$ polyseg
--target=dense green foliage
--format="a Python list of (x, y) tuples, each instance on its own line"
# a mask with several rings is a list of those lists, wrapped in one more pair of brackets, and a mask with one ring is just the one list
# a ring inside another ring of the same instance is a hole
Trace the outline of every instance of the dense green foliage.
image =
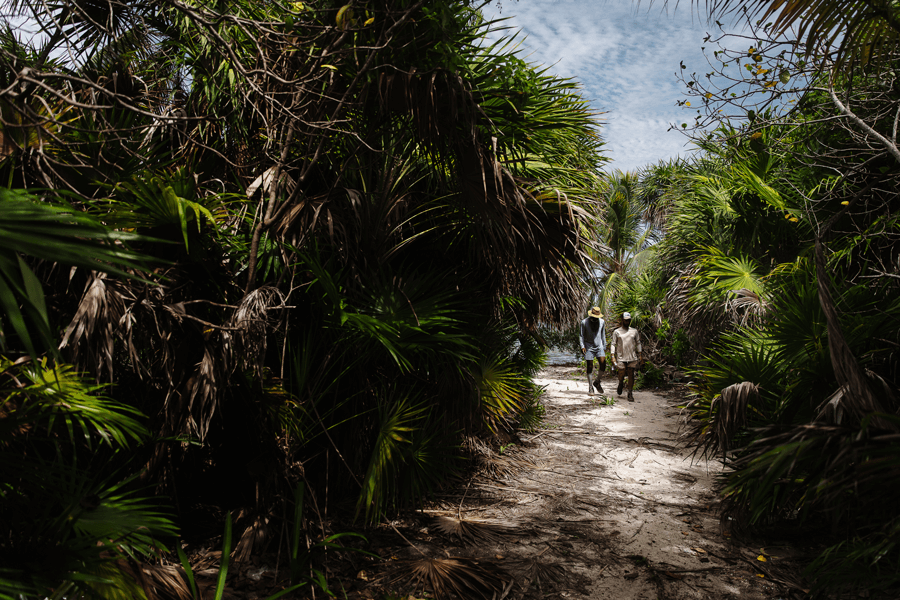
[[(727, 468), (722, 481), (726, 523), (740, 530), (790, 524), (823, 544), (806, 573), (818, 594), (864, 590), (893, 598), (900, 587), (900, 553), (895, 538), (900, 515), (894, 492), (900, 471), (898, 362), (895, 355), (900, 342), (900, 285), (896, 250), (900, 237), (898, 184), (900, 172), (895, 143), (872, 143), (874, 132), (891, 132), (900, 102), (896, 86), (897, 49), (885, 47), (864, 70), (842, 73), (825, 56), (786, 56), (783, 41), (768, 39), (765, 27), (747, 42), (750, 50), (715, 51), (722, 65), (750, 62), (747, 88), (765, 94), (762, 103), (795, 97), (780, 110), (749, 110), (741, 123), (715, 115), (735, 97), (693, 78), (688, 91), (706, 102), (710, 122), (720, 122), (713, 135), (698, 131), (697, 141), (706, 152), (696, 161), (650, 167), (640, 180), (664, 233), (647, 279), (634, 285), (634, 305), (645, 312), (660, 309), (657, 337), (669, 346), (668, 355), (685, 355), (685, 341), (699, 360), (692, 370), (694, 398), (689, 404), (689, 433), (700, 455), (722, 458)], [(768, 82), (760, 74), (771, 71), (788, 75)], [(792, 74), (806, 79), (788, 89)], [(656, 298), (659, 289), (666, 289), (661, 307)]]
[[(328, 1), (298, 3), (35, 3), (5, 2), (6, 13), (42, 26), (47, 34), (36, 48), (9, 28), (0, 33), (0, 182), (0, 288), (3, 395), (0, 399), (0, 451), (4, 455), (0, 515), (0, 597), (73, 594), (91, 587), (105, 597), (143, 595), (127, 566), (174, 540), (220, 531), (221, 522), (204, 522), (204, 506), (233, 511), (237, 562), (282, 540), (314, 539), (326, 511), (370, 522), (424, 497), (465, 467), (465, 446), (473, 436), (489, 437), (515, 426), (534, 427), (542, 412), (531, 378), (542, 362), (535, 324), (571, 322), (589, 260), (602, 145), (595, 118), (570, 81), (550, 76), (517, 58), (507, 42), (486, 43), (487, 23), (463, 2), (387, 0), (352, 6)], [(165, 586), (148, 565), (142, 585)]]

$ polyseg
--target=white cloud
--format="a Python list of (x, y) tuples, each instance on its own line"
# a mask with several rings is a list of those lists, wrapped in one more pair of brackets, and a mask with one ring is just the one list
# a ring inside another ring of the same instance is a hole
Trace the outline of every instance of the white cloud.
[(675, 77), (683, 60), (688, 72), (704, 73), (708, 66), (701, 50), (708, 28), (705, 20), (686, 1), (675, 11), (664, 12), (662, 0), (657, 0), (651, 8), (631, 0), (502, 0), (499, 6), (494, 2), (483, 10), (488, 18), (511, 17), (505, 24), (521, 30), (525, 37), (520, 40), (521, 57), (533, 64), (551, 65), (551, 72), (560, 76), (574, 78), (582, 84), (583, 94), (594, 109), (604, 112), (605, 125), (601, 130), (606, 143), (606, 156), (614, 161), (606, 168), (631, 170), (679, 155), (688, 156), (687, 138), (679, 132), (667, 131), (672, 123), (691, 122), (697, 112), (674, 105), (683, 98), (683, 86)]

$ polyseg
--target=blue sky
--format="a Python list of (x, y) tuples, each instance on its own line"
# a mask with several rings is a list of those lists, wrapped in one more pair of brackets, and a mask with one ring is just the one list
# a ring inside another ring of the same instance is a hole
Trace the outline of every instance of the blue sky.
[(510, 17), (504, 24), (520, 30), (520, 57), (530, 63), (550, 66), (554, 74), (575, 79), (583, 86), (582, 94), (596, 110), (604, 112), (601, 132), (606, 144), (606, 156), (612, 160), (605, 169), (631, 170), (677, 156), (689, 156), (691, 145), (682, 133), (667, 130), (672, 123), (691, 122), (696, 112), (676, 105), (676, 101), (685, 99), (682, 84), (675, 78), (682, 60), (689, 72), (705, 73), (709, 68), (700, 47), (713, 45), (702, 41), (711, 28), (692, 2), (685, 1), (674, 11), (674, 0), (667, 11), (662, 0), (656, 0), (651, 8), (646, 1), (612, 0), (496, 0), (482, 9), (487, 18)]

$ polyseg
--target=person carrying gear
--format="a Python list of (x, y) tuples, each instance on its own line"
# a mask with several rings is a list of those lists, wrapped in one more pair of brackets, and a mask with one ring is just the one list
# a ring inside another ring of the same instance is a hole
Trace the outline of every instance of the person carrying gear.
[(621, 326), (613, 332), (610, 348), (611, 357), (618, 372), (618, 380), (617, 395), (621, 396), (623, 388), (623, 380), (626, 373), (628, 377), (627, 391), (628, 389), (627, 400), (634, 402), (633, 392), (635, 369), (643, 365), (642, 347), (638, 331), (630, 326), (632, 316), (628, 311), (622, 314)]
[[(605, 356), (606, 340), (605, 321), (599, 307), (593, 307), (586, 318), (581, 321), (579, 342), (586, 362), (588, 389), (588, 395), (594, 395), (594, 387), (599, 394), (604, 394), (600, 382), (600, 375), (605, 368)], [(597, 380), (592, 382), (593, 361), (596, 357), (599, 367)]]

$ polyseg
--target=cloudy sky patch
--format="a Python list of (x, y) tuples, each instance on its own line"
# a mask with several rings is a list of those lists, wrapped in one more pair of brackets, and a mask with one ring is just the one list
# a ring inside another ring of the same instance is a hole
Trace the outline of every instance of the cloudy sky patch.
[(606, 156), (612, 159), (606, 169), (632, 170), (679, 156), (687, 156), (692, 150), (687, 138), (677, 131), (667, 131), (672, 123), (692, 122), (697, 111), (676, 106), (677, 100), (684, 100), (683, 85), (675, 77), (683, 60), (688, 72), (704, 73), (710, 70), (700, 47), (713, 45), (703, 42), (707, 32), (712, 30), (691, 3), (683, 2), (677, 10), (665, 10), (660, 0), (651, 7), (628, 0), (502, 0), (483, 8), (486, 18), (508, 18), (504, 25), (519, 31), (520, 57), (530, 63), (550, 66), (551, 73), (576, 79), (582, 85), (583, 95), (597, 111), (604, 112), (602, 134), (606, 144)]

